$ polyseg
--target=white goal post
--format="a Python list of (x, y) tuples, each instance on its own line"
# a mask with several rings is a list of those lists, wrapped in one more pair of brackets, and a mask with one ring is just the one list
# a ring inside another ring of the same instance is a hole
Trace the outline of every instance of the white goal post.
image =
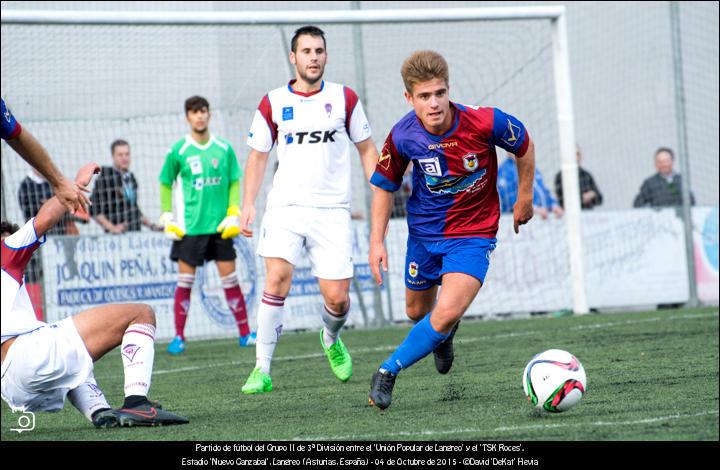
[(582, 314), (588, 312), (584, 277), (582, 237), (580, 222), (580, 203), (578, 179), (578, 167), (575, 155), (575, 138), (573, 106), (566, 25), (565, 6), (512, 6), (514, 7), (371, 10), (303, 11), (197, 11), (173, 12), (151, 11), (96, 11), (2, 10), (2, 24), (87, 25), (269, 25), (302, 24), (357, 24), (431, 22), (454, 22), (480, 20), (549, 20), (553, 30), (552, 51), (560, 160), (565, 206), (565, 218), (568, 246), (568, 260), (572, 283), (572, 306), (575, 313)]

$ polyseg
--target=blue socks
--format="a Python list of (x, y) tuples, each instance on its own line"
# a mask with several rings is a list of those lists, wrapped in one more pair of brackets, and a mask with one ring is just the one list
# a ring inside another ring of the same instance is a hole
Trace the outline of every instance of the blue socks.
[(441, 343), (450, 335), (445, 335), (435, 331), (430, 322), (430, 314), (428, 314), (412, 328), (406, 338), (390, 357), (379, 367), (390, 372), (396, 376), (401, 370), (409, 367), (432, 352)]

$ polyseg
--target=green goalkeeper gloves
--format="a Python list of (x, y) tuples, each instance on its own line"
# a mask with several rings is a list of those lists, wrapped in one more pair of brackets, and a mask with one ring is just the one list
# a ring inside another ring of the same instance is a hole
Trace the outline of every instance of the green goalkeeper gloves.
[(181, 228), (174, 220), (172, 212), (166, 212), (161, 215), (160, 220), (160, 224), (164, 226), (164, 232), (166, 237), (172, 240), (177, 241), (181, 240), (184, 237), (185, 233)]
[(223, 220), (217, 227), (217, 232), (221, 234), (221, 239), (228, 239), (236, 237), (240, 234), (240, 215), (241, 213), (238, 206), (233, 205), (228, 208), (226, 217)]

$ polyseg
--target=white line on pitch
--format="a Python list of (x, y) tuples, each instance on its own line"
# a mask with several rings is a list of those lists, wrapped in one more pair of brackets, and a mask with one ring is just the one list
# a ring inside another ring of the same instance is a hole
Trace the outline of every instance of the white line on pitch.
[(627, 426), (643, 424), (650, 424), (658, 422), (680, 419), (712, 415), (718, 415), (718, 410), (709, 411), (692, 414), (675, 414), (667, 416), (649, 418), (631, 421), (621, 421), (611, 422), (599, 421), (591, 423), (584, 423), (550, 424), (508, 427), (501, 427), (490, 429), (471, 428), (442, 430), (403, 431), (392, 433), (388, 433), (340, 436), (320, 436), (296, 438), (291, 440), (316, 440), (320, 441), (325, 440), (352, 440), (354, 439), (363, 440), (392, 437), (432, 436), (451, 435), (472, 433), (484, 436), (499, 432), (539, 429), (551, 429), (567, 427), (610, 426)]
[(495, 429), (495, 431), (515, 431), (520, 430), (543, 429), (582, 426), (621, 426), (641, 424), (651, 424), (657, 422), (684, 418), (688, 418), (718, 414), (718, 410), (714, 410), (692, 414), (682, 414), (678, 413), (666, 416), (629, 421), (621, 421), (615, 422), (599, 421), (591, 423), (566, 423), (521, 426), (501, 427)]

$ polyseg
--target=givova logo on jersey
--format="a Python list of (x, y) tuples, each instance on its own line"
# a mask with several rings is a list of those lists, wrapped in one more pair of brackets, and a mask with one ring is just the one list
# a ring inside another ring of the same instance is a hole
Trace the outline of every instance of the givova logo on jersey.
[(310, 143), (308, 144), (320, 143), (335, 142), (334, 135), (337, 131), (335, 128), (334, 130), (298, 132), (285, 134), (285, 140), (286, 144), (299, 143), (297, 144)]

